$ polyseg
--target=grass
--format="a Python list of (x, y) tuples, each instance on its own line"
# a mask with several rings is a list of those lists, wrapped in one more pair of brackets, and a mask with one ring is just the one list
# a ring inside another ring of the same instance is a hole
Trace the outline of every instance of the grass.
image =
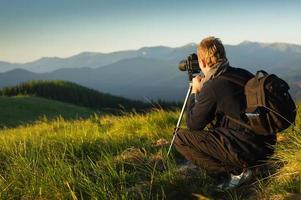
[(288, 129), (280, 134), (284, 139), (277, 144), (276, 149), (276, 153), (274, 157), (279, 160), (283, 166), (278, 170), (275, 175), (270, 178), (267, 182), (269, 187), (258, 187), (262, 193), (262, 197), (269, 198), (267, 197), (272, 196), (282, 199), (301, 199), (301, 117), (299, 112), (296, 123), (298, 125), (293, 129)]
[[(284, 199), (294, 195), (300, 195), (301, 191), (301, 136), (299, 131), (288, 130), (282, 134), (285, 139), (277, 145), (276, 156), (284, 166), (277, 170), (277, 174), (270, 177), (266, 180), (261, 180), (252, 187), (231, 191), (213, 191), (213, 180), (203, 172), (190, 176), (178, 171), (177, 162), (181, 157), (174, 149), (170, 157), (166, 156), (168, 146), (160, 147), (154, 147), (153, 142), (161, 138), (171, 139), (173, 129), (178, 117), (179, 112), (156, 110), (149, 113), (143, 114), (128, 113), (122, 116), (102, 115), (94, 115), (87, 119), (80, 119), (68, 121), (61, 117), (50, 120), (44, 119), (28, 125), (25, 124), (15, 128), (0, 130), (0, 199), (7, 199), (190, 199), (194, 196), (200, 199), (212, 198), (227, 199)], [(300, 129), (300, 113), (299, 115), (296, 129)]]
[(41, 118), (45, 117), (48, 119), (53, 119), (57, 117), (61, 116), (65, 119), (87, 118), (91, 115), (93, 115), (94, 111), (88, 108), (77, 106), (70, 104), (38, 97), (30, 96), (16, 96), (12, 97), (0, 96), (0, 105), (1, 109), (0, 116), (0, 127), (15, 127), (19, 125), (24, 124), (30, 123)]

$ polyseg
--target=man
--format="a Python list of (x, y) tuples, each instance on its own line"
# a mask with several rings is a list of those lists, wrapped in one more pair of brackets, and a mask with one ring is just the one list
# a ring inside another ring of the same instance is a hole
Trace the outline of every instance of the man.
[[(189, 161), (213, 174), (229, 174), (229, 179), (219, 186), (225, 188), (232, 188), (240, 185), (251, 177), (252, 171), (250, 167), (260, 163), (273, 153), (271, 145), (275, 144), (276, 139), (275, 135), (269, 136), (261, 136), (246, 128), (233, 119), (243, 122), (244, 118), (241, 114), (246, 105), (243, 87), (224, 78), (228, 74), (234, 74), (247, 81), (254, 76), (246, 70), (229, 66), (224, 47), (220, 40), (214, 37), (208, 37), (201, 41), (197, 49), (199, 65), (205, 77), (197, 76), (192, 80), (192, 92), (187, 105), (187, 125), (188, 129), (180, 129), (177, 133), (175, 140), (175, 148)], [(207, 126), (208, 130), (203, 130)]]

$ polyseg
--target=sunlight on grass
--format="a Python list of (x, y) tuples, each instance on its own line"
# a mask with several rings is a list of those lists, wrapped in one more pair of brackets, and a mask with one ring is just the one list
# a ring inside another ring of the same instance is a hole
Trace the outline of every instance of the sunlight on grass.
[[(173, 150), (171, 158), (166, 156), (168, 146), (160, 147), (152, 146), (153, 142), (163, 137), (169, 141), (172, 136), (172, 132), (178, 118), (178, 112), (155, 110), (149, 113), (143, 114), (130, 113), (122, 116), (102, 115), (93, 115), (88, 119), (83, 119), (71, 121), (67, 121), (61, 117), (51, 120), (43, 119), (31, 125), (26, 125), (16, 128), (0, 130), (0, 199), (91, 199), (160, 199), (165, 198), (174, 199), (189, 198), (192, 194), (196, 197), (203, 198), (202, 194), (212, 195), (212, 180), (203, 173), (188, 178), (179, 172), (177, 165), (178, 154)], [(284, 198), (288, 195), (300, 193), (301, 189), (300, 177), (301, 167), (301, 133), (290, 129), (283, 133), (285, 139), (277, 145), (277, 152), (275, 157), (279, 159), (284, 166), (278, 170), (276, 175), (265, 181), (259, 181), (255, 188), (261, 197), (267, 199), (272, 196), (279, 195)], [(222, 192), (217, 195), (230, 199), (244, 199), (244, 194), (239, 191)], [(300, 128), (299, 122), (296, 128)]]

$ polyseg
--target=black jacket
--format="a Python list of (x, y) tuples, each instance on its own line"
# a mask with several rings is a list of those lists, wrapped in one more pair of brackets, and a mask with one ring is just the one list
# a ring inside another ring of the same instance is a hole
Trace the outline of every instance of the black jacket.
[[(240, 113), (244, 110), (246, 102), (243, 87), (220, 77), (216, 77), (215, 79), (205, 82), (200, 93), (191, 95), (187, 105), (187, 127), (191, 130), (202, 130), (207, 126), (211, 130), (219, 135), (225, 143), (239, 153), (244, 154), (243, 157), (250, 157), (250, 153), (260, 154), (265, 155), (267, 151), (265, 147), (269, 144), (274, 144), (276, 140), (275, 135), (271, 136), (264, 136), (258, 135), (234, 122), (225, 117), (225, 114), (237, 119), (243, 120)], [(225, 73), (234, 73), (247, 80), (248, 80), (254, 76), (246, 70), (239, 68), (234, 68), (229, 66)], [(257, 158), (251, 158), (251, 160), (255, 160), (259, 158), (255, 156)]]

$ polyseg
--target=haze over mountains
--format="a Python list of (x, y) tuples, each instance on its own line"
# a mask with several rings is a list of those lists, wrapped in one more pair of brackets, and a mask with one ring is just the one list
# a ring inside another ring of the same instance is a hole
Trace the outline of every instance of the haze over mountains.
[[(130, 98), (143, 100), (150, 99), (162, 99), (176, 101), (184, 99), (188, 84), (186, 72), (179, 72), (177, 65), (180, 60), (184, 59), (191, 53), (196, 52), (196, 44), (192, 43), (181, 47), (173, 48), (161, 46), (153, 47), (146, 47), (136, 50), (132, 50), (109, 53), (100, 53), (84, 52), (68, 58), (42, 58), (33, 62), (22, 64), (14, 64), (0, 61), (0, 87), (8, 86), (12, 86), (24, 81), (42, 79), (48, 80), (57, 79), (70, 81), (105, 92)], [(260, 43), (247, 41), (236, 45), (225, 45), (228, 58), (232, 66), (245, 68), (253, 72), (260, 69), (263, 69), (270, 73), (275, 73), (290, 82), (294, 93), (299, 95), (301, 86), (301, 45), (288, 44), (282, 43)]]

